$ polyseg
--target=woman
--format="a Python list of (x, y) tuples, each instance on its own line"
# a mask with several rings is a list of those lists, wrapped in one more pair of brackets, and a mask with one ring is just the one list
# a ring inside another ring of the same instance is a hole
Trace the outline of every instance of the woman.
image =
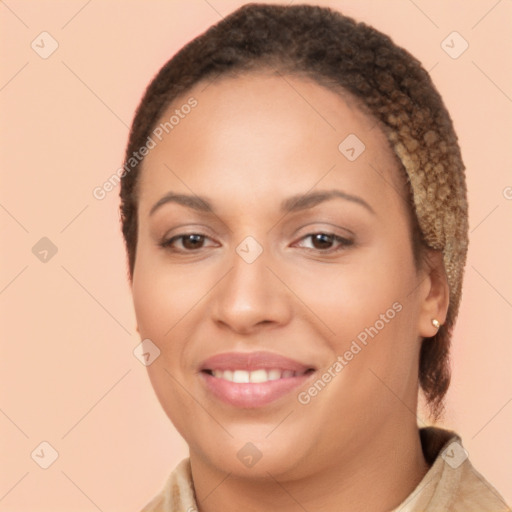
[(245, 5), (187, 45), (163, 67), (147, 89), (132, 126), (121, 185), (121, 214), (138, 329), (151, 355), (147, 371), (164, 410), (190, 447), (190, 457), (181, 462), (145, 511), (290, 510), (377, 510), (381, 511), (510, 510), (495, 489), (472, 466), (457, 434), (434, 427), (418, 428), (416, 415), (418, 388), (422, 390), (435, 420), (440, 417), (450, 378), (448, 359), (450, 336), (459, 306), (468, 230), (464, 168), (451, 119), (429, 77), (416, 59), (372, 28), (323, 7)]

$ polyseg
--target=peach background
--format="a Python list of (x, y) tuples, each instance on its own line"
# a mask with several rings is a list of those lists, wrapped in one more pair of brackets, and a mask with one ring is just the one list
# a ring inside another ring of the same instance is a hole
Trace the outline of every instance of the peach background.
[[(126, 278), (125, 257), (118, 222), (118, 188), (101, 201), (94, 198), (91, 190), (102, 183), (120, 166), (134, 110), (149, 79), (180, 46), (244, 2), (238, 0), (106, 1), (7, 1), (0, 5), (0, 46), (1, 162), (0, 221), (3, 234), (0, 273), (0, 307), (2, 318), (2, 356), (0, 360), (0, 511), (137, 511), (158, 492), (170, 471), (187, 453), (184, 443), (161, 410), (142, 365), (131, 352), (139, 342)], [(510, 374), (512, 363), (512, 317), (511, 234), (512, 188), (510, 138), (512, 132), (511, 39), (512, 5), (511, 1), (341, 0), (320, 2), (374, 25), (417, 56), (431, 73), (453, 117), (466, 164), (470, 203), (471, 244), (465, 279), (464, 299), (454, 342), (454, 369), (445, 424), (459, 432), (475, 466), (512, 502), (512, 384)], [(47, 441), (59, 452), (58, 460), (45, 471), (29, 456), (42, 441)], [(469, 49), (457, 59), (450, 58), (439, 45), (454, 30), (469, 42)], [(56, 53), (43, 60), (31, 47), (31, 42), (45, 30), (60, 43)], [(40, 238), (47, 237), (59, 248), (57, 254), (44, 264), (31, 251)]]

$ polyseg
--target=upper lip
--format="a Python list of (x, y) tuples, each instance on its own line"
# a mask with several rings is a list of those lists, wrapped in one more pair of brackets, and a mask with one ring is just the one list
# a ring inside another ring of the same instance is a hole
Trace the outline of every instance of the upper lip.
[(312, 365), (304, 364), (293, 359), (270, 352), (260, 351), (256, 352), (230, 352), (218, 354), (208, 358), (200, 365), (200, 371), (227, 370), (241, 370), (252, 371), (260, 369), (275, 369), (295, 371), (298, 374), (304, 373), (308, 370), (315, 368)]

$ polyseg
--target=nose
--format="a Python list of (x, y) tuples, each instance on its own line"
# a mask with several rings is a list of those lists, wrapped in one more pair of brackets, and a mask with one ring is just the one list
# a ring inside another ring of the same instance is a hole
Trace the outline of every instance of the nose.
[(212, 310), (213, 319), (218, 325), (232, 330), (240, 334), (249, 334), (263, 329), (286, 325), (290, 321), (292, 310), (292, 299), (290, 289), (284, 284), (286, 281), (278, 270), (279, 266), (272, 262), (265, 249), (254, 261), (250, 262), (235, 252), (231, 260), (232, 265), (230, 269), (218, 285), (213, 289)]

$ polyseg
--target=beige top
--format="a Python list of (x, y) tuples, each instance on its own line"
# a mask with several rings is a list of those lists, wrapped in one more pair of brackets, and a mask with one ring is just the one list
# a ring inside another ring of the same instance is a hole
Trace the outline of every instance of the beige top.
[[(393, 512), (512, 512), (500, 495), (471, 464), (463, 447), (459, 436), (453, 432), (434, 427), (420, 428), (420, 436), (425, 459), (432, 466), (415, 489)], [(190, 459), (186, 458), (180, 462), (168, 478), (161, 492), (143, 508), (141, 512), (195, 512), (199, 510), (195, 500), (190, 464)]]

